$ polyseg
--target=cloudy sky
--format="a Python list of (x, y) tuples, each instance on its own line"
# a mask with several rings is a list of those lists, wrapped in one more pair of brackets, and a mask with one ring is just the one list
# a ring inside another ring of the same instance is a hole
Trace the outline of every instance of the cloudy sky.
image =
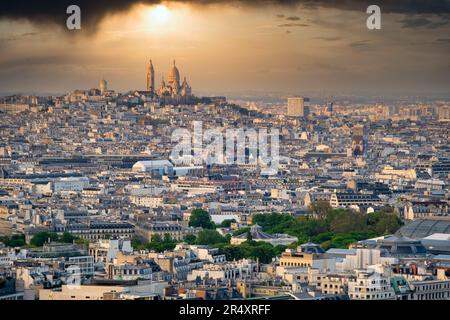
[[(178, 1), (172, 2), (119, 0), (77, 1), (49, 1), (13, 0), (0, 3), (0, 93), (60, 93), (79, 88), (96, 88), (101, 77), (108, 79), (109, 87), (116, 90), (145, 89), (145, 64), (151, 58), (155, 67), (157, 87), (174, 58), (182, 76), (186, 76), (195, 93), (210, 94), (256, 92), (304, 93), (317, 92), (327, 94), (351, 93), (356, 94), (438, 95), (449, 94), (450, 82), (450, 0), (349, 1), (306, 0), (264, 1)], [(68, 31), (65, 26), (66, 8), (69, 4), (79, 4), (82, 16), (82, 30)], [(371, 4), (379, 4), (382, 14), (382, 30), (368, 30), (366, 26), (366, 7)]]

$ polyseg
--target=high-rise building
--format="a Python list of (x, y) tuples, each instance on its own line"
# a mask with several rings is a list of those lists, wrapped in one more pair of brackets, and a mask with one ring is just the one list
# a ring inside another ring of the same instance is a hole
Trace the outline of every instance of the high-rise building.
[(328, 114), (332, 115), (333, 113), (333, 107), (334, 103), (332, 102), (327, 102), (326, 106), (326, 110)]
[(328, 102), (327, 106), (327, 110), (330, 112), (334, 111), (333, 110), (333, 104), (335, 103), (331, 102)]
[(155, 89), (155, 72), (152, 64), (152, 60), (150, 60), (147, 66), (146, 83), (146, 90), (151, 92), (153, 93)]
[(294, 96), (296, 97), (289, 97), (288, 100), (288, 116), (299, 117), (307, 117), (309, 113), (309, 98), (298, 96)]
[(107, 90), (107, 81), (104, 79), (103, 78), (100, 82), (100, 89), (101, 95), (104, 95)]
[(438, 117), (439, 121), (450, 121), (450, 106), (440, 106), (438, 110)]
[(367, 139), (365, 127), (362, 125), (358, 125), (354, 127), (353, 128), (353, 136), (352, 147), (353, 155), (356, 156), (362, 156), (365, 154), (367, 146)]

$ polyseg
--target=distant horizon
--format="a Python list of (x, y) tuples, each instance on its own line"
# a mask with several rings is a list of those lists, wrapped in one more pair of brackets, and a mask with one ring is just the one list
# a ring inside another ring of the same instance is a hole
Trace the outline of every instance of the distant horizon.
[[(346, 99), (353, 100), (376, 100), (380, 103), (382, 100), (393, 101), (405, 100), (410, 101), (417, 99), (416, 101), (430, 100), (437, 101), (439, 100), (450, 101), (450, 93), (424, 93), (420, 94), (416, 93), (389, 94), (375, 93), (370, 94), (362, 92), (358, 92), (350, 93), (342, 92), (338, 94), (327, 94), (323, 95), (318, 92), (275, 92), (260, 91), (252, 90), (246, 91), (235, 91), (221, 92), (201, 91), (192, 93), (196, 96), (201, 97), (223, 96), (230, 100), (263, 100), (268, 102), (268, 100), (283, 100), (290, 96), (296, 96), (296, 95), (309, 97), (313, 100), (334, 101)], [(66, 92), (27, 92), (23, 91), (19, 92), (0, 92), (0, 97), (16, 96), (33, 96), (44, 97), (55, 96), (55, 97), (67, 95), (75, 90), (82, 90), (99, 89), (94, 86), (90, 88), (75, 88)], [(109, 88), (120, 94), (125, 94), (129, 92), (138, 91), (143, 89), (132, 89), (119, 91)]]

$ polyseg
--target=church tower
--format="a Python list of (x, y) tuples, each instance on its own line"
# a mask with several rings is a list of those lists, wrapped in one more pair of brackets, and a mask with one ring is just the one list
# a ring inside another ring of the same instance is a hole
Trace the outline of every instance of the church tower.
[(187, 81), (185, 76), (182, 84), (181, 87), (181, 96), (187, 97), (191, 96), (191, 88), (189, 84), (188, 85)]
[(154, 81), (155, 72), (152, 64), (152, 60), (150, 60), (147, 66), (146, 85), (146, 90), (152, 92), (153, 94), (155, 90)]

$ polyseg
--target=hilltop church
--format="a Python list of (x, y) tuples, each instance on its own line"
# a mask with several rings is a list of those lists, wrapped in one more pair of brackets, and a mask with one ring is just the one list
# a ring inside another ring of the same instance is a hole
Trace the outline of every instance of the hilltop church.
[(191, 88), (187, 81), (185, 76), (182, 83), (180, 85), (180, 74), (174, 60), (172, 65), (169, 69), (167, 77), (167, 83), (164, 81), (164, 75), (160, 84), (159, 88), (155, 88), (155, 72), (151, 59), (147, 65), (146, 80), (146, 91), (150, 92), (154, 97), (157, 97), (164, 102), (177, 102), (175, 103), (187, 102), (192, 96)]

